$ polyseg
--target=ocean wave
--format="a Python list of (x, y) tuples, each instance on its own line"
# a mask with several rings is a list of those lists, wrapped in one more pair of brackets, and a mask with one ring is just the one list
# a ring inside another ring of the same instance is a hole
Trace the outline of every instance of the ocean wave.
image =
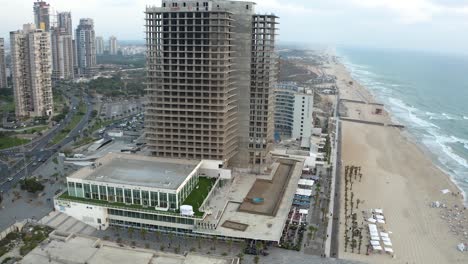
[(443, 143), (436, 140), (437, 142), (442, 148), (443, 152), (460, 165), (466, 168), (468, 168), (468, 161), (460, 156), (454, 152), (452, 148), (446, 144)]
[(468, 120), (468, 116), (463, 116), (464, 121), (465, 120)]
[(420, 128), (427, 128), (431, 127), (440, 129), (440, 127), (417, 116), (416, 112), (421, 112), (420, 110), (412, 106), (410, 106), (406, 104), (400, 99), (389, 97), (388, 100), (392, 109), (392, 113), (394, 113), (395, 114), (397, 118), (404, 119), (409, 123), (411, 124), (415, 124)]
[(465, 117), (460, 117), (456, 115), (452, 114), (443, 113), (439, 114), (437, 113), (427, 112), (424, 114), (430, 118), (428, 119), (435, 120), (454, 120), (456, 121), (465, 119), (463, 118)]

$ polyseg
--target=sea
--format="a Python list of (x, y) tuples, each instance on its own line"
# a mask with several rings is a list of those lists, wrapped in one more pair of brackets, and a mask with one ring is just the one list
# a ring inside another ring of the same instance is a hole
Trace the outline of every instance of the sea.
[(379, 102), (383, 102), (395, 121), (406, 126), (410, 138), (420, 145), (433, 159), (436, 165), (451, 176), (452, 180), (464, 192), (465, 204), (467, 204), (468, 184), (468, 55), (462, 55), (413, 51), (382, 49), (337, 47), (335, 53), (351, 73), (353, 78), (369, 89)]

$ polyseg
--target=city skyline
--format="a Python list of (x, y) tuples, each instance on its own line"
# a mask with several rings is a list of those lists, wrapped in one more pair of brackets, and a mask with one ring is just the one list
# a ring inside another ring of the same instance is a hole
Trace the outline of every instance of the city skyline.
[[(279, 37), (279, 43), (292, 42), (314, 43), (336, 45), (346, 45), (408, 49), (444, 51), (468, 53), (468, 38), (457, 33), (464, 30), (468, 32), (468, 22), (466, 18), (468, 7), (468, 1), (464, 0), (457, 1), (445, 0), (415, 0), (409, 4), (401, 0), (394, 1), (382, 0), (340, 0), (316, 1), (294, 0), (287, 1), (281, 0), (258, 0), (255, 8), (259, 13), (272, 12), (284, 19)], [(52, 0), (48, 1), (53, 11), (72, 11), (75, 28), (80, 18), (89, 17), (95, 20), (97, 34), (107, 39), (113, 34), (122, 41), (127, 40), (144, 40), (144, 21), (138, 14), (142, 13), (146, 5), (159, 5), (160, 0), (120, 0), (116, 1), (104, 0), (87, 0), (76, 2)], [(9, 32), (27, 22), (33, 23), (33, 2), (29, 0), (3, 2), (3, 10), (15, 10), (14, 15), (4, 14), (0, 17), (0, 37), (7, 38)], [(303, 27), (304, 19), (297, 19), (297, 15), (307, 18), (308, 27)], [(327, 24), (327, 27), (315, 26)], [(25, 16), (29, 19), (24, 21)]]

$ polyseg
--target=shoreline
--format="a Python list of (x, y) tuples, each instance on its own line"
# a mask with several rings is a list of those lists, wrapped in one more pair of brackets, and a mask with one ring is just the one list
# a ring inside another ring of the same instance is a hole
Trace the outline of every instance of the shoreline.
[[(437, 157), (424, 145), (418, 142), (410, 131), (384, 126), (378, 126), (346, 121), (341, 121), (343, 129), (341, 158), (343, 162), (341, 170), (345, 170), (344, 165), (362, 166), (363, 180), (356, 181), (351, 191), (355, 194), (352, 200), (361, 199), (361, 204), (357, 210), (359, 226), (367, 229), (366, 212), (373, 208), (384, 208), (386, 223), (382, 228), (386, 231), (393, 231), (391, 237), (395, 253), (393, 258), (387, 254), (372, 253), (368, 256), (364, 254), (351, 253), (349, 245), (345, 251), (344, 230), (350, 228), (343, 222), (349, 222), (349, 211), (344, 212), (343, 203), (347, 203), (349, 192), (345, 200), (345, 186), (341, 186), (340, 195), (341, 200), (339, 238), (339, 258), (356, 260), (373, 263), (466, 263), (468, 255), (457, 251), (455, 246), (462, 242), (468, 243), (467, 236), (460, 238), (458, 226), (454, 227), (448, 215), (456, 210), (466, 217), (468, 210), (462, 210), (464, 203), (464, 193), (451, 176), (433, 160)], [(378, 102), (370, 89), (361, 84), (340, 60), (332, 61), (324, 71), (336, 77), (341, 99), (361, 100), (367, 102)], [(400, 123), (387, 107), (383, 106), (383, 114), (376, 114), (377, 107), (373, 107), (368, 104), (355, 104), (343, 102), (342, 106), (346, 109), (346, 116), (364, 121), (373, 121), (387, 123), (396, 121)], [(443, 208), (432, 208), (431, 203), (438, 201), (447, 206)], [(370, 240), (365, 232), (364, 249)], [(452, 194), (442, 194), (442, 189), (449, 189)], [(468, 222), (465, 222), (462, 231), (467, 230)], [(338, 176), (344, 178), (344, 174)]]
[[(444, 165), (439, 161), (439, 157), (434, 153), (423, 143), (417, 140), (415, 135), (405, 128), (401, 133), (402, 136), (417, 147), (423, 154), (430, 159), (433, 163), (454, 185), (458, 191), (461, 195), (461, 202), (468, 208), (468, 202), (466, 192), (459, 186), (457, 181), (453, 175), (448, 171), (451, 168), (444, 168)], [(339, 56), (333, 54), (329, 54), (337, 59), (336, 63), (345, 69), (347, 73), (354, 82), (359, 85), (355, 86), (357, 87), (365, 92), (374, 103), (382, 103), (384, 106), (384, 110), (388, 115), (389, 118), (392, 123), (405, 125), (391, 112), (391, 110), (385, 103), (378, 100), (372, 90), (361, 84), (361, 82), (355, 77), (353, 75), (350, 69), (341, 61)]]

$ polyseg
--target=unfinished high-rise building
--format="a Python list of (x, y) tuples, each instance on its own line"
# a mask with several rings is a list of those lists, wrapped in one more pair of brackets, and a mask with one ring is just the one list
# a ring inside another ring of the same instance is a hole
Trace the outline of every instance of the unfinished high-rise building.
[(75, 46), (76, 44), (77, 71), (80, 75), (89, 76), (94, 74), (96, 69), (96, 44), (94, 27), (94, 23), (92, 19), (88, 18), (81, 19), (76, 31)]
[(2, 38), (0, 38), (0, 88), (7, 88), (7, 84), (6, 67), (5, 54), (4, 39)]
[(147, 7), (146, 12), (147, 75), (148, 103), (146, 109), (146, 133), (147, 143), (154, 155), (164, 157), (196, 159), (216, 159), (235, 166), (246, 167), (257, 164), (263, 164), (273, 140), (273, 111), (272, 88), (275, 84), (278, 70), (278, 59), (274, 51), (276, 26), (278, 18), (274, 15), (255, 15), (253, 2), (218, 0), (194, 1), (162, 0), (161, 7)]
[(53, 100), (51, 80), (52, 69), (51, 54), (50, 34), (40, 29), (36, 29), (33, 24), (25, 24), (21, 30), (10, 32), (11, 50), (13, 83), (14, 91), (15, 111), (17, 118), (26, 117), (50, 116), (53, 112)]
[(72, 35), (72, 29), (71, 12), (62, 12), (57, 14), (57, 23), (51, 29), (52, 58), (53, 66), (53, 74), (52, 76), (54, 80), (68, 80), (73, 79), (74, 75), (74, 51)]
[(44, 31), (49, 31), (50, 29), (50, 16), (49, 12), (50, 6), (47, 2), (43, 1), (38, 1), (34, 3), (33, 7), (35, 24), (37, 29), (41, 29)]

